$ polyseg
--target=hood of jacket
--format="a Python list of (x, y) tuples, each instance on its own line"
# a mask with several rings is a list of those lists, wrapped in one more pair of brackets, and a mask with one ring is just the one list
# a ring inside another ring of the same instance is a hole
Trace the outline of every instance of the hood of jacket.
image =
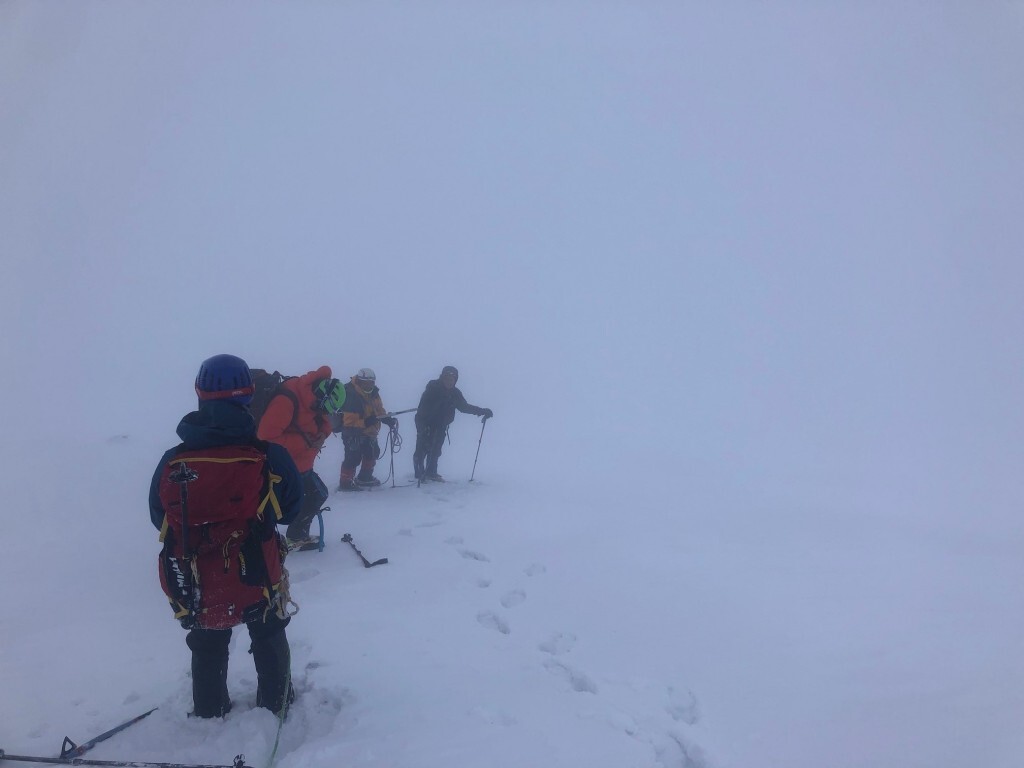
[(255, 436), (255, 423), (247, 408), (240, 404), (225, 400), (203, 402), (197, 411), (192, 412), (183, 417), (175, 431), (186, 445), (197, 447), (229, 445), (252, 440)]
[(283, 385), (296, 395), (301, 409), (316, 411), (316, 397), (314, 391), (315, 386), (322, 380), (332, 378), (332, 369), (328, 366), (322, 366), (316, 370), (286, 381)]
[(361, 382), (366, 381), (355, 376), (354, 376), (349, 380), (356, 391), (365, 398), (371, 398), (374, 394), (378, 392), (378, 388), (375, 383), (368, 389), (363, 388), (360, 383)]

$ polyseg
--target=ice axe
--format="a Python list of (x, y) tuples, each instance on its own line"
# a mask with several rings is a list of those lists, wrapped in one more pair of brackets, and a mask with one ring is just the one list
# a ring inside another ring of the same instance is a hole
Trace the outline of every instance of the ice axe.
[(181, 574), (183, 588), (187, 597), (188, 616), (181, 616), (180, 621), (184, 629), (192, 629), (199, 611), (199, 594), (195, 582), (196, 578), (193, 571), (194, 559), (189, 540), (188, 503), (188, 484), (197, 480), (200, 476), (183, 459), (171, 463), (178, 463), (177, 468), (168, 474), (168, 481), (179, 485), (182, 521), (182, 546), (184, 570)]
[(368, 561), (354, 543), (351, 534), (347, 533), (342, 536), (341, 541), (349, 544), (362, 561), (365, 568), (370, 568), (379, 565), (388, 563), (388, 559), (385, 557), (372, 562)]

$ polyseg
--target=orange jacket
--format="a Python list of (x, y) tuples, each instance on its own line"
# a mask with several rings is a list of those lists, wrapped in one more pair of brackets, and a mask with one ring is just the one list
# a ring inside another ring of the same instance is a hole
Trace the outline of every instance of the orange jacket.
[(288, 451), (300, 473), (312, 470), (315, 459), (332, 430), (327, 414), (315, 408), (314, 386), (322, 380), (332, 377), (331, 367), (323, 366), (302, 376), (286, 380), (281, 386), (295, 396), (296, 407), (291, 397), (281, 394), (273, 397), (260, 421), (257, 434), (260, 439), (279, 444)]

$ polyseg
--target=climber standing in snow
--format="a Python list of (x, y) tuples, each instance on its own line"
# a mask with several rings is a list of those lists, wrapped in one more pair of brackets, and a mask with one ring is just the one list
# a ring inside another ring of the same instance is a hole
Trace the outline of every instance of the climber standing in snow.
[(380, 451), (378, 437), (381, 422), (394, 429), (399, 424), (393, 416), (387, 416), (376, 381), (375, 372), (369, 368), (361, 368), (345, 386), (346, 398), (340, 413), (332, 418), (335, 430), (340, 432), (344, 447), (344, 457), (340, 472), (339, 491), (358, 491), (380, 485), (380, 481), (372, 474)]
[(319, 549), (319, 541), (310, 537), (310, 525), (329, 495), (326, 485), (313, 469), (315, 460), (332, 430), (330, 416), (340, 411), (346, 396), (345, 388), (332, 374), (331, 367), (323, 366), (304, 375), (285, 380), (279, 387), (260, 421), (258, 432), (259, 439), (282, 445), (292, 457), (301, 474), (304, 496), (301, 512), (286, 532), (291, 546), (303, 550)]
[(258, 440), (248, 406), (253, 394), (252, 374), (243, 359), (222, 353), (203, 361), (195, 382), (199, 408), (183, 417), (176, 430), (183, 442), (163, 455), (151, 481), (149, 504), (152, 524), (161, 531), (160, 580), (176, 617), (188, 631), (186, 642), (192, 653), (193, 715), (204, 718), (222, 717), (232, 708), (227, 687), (229, 645), (233, 627), (245, 623), (248, 629), (257, 676), (256, 704), (279, 714), (293, 697), (290, 681), (290, 652), (285, 630), (290, 620), (287, 608), (290, 602), (277, 525), (293, 522), (302, 504), (302, 483), (295, 464), (284, 447)]
[(469, 404), (456, 384), (460, 375), (455, 366), (444, 366), (439, 378), (428, 382), (422, 395), (415, 416), (417, 439), (413, 458), (415, 475), (418, 480), (443, 481), (437, 470), (437, 465), (449, 425), (453, 422), (456, 410), (488, 419), (494, 415), (490, 408), (483, 408)]

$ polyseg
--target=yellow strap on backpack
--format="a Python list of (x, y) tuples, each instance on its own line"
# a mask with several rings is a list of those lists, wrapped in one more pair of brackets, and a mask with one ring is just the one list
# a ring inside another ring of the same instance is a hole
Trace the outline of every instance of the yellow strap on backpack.
[(267, 494), (261, 502), (257, 510), (260, 517), (263, 517), (265, 507), (269, 501), (274, 511), (276, 520), (280, 520), (283, 515), (275, 490), (275, 485), (281, 482), (282, 476), (277, 475), (268, 470), (268, 487)]

